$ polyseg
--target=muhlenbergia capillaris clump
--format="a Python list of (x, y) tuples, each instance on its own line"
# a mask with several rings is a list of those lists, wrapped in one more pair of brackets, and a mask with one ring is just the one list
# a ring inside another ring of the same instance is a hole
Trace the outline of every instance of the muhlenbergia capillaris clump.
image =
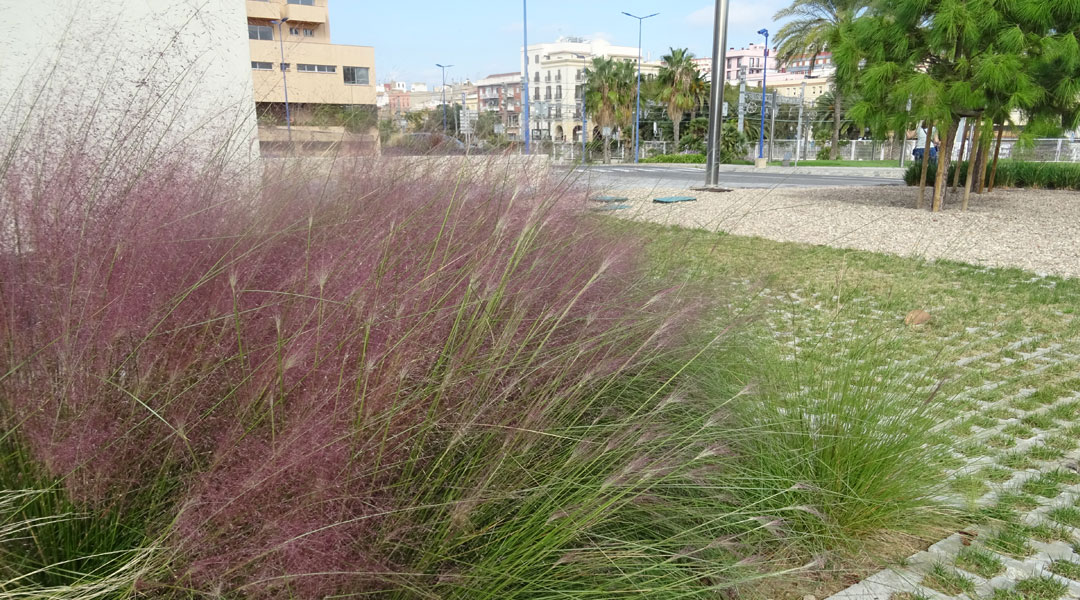
[(83, 597), (93, 593), (175, 595), (198, 593), (261, 597), (379, 594), (399, 597), (706, 596), (739, 580), (748, 564), (762, 561), (753, 540), (773, 536), (768, 518), (736, 509), (724, 492), (727, 455), (717, 408), (724, 398), (702, 397), (680, 373), (705, 349), (688, 345), (688, 324), (701, 305), (681, 287), (655, 277), (637, 264), (638, 239), (583, 212), (579, 191), (501, 162), (399, 162), (271, 167), (257, 188), (165, 159), (134, 171), (114, 170), (104, 182), (93, 161), (72, 160), (37, 169), (13, 162), (5, 172), (0, 217), (4, 233), (0, 271), (0, 440), (6, 458), (0, 488), (25, 494), (0, 504), (8, 529), (0, 528), (0, 580), (5, 590)]

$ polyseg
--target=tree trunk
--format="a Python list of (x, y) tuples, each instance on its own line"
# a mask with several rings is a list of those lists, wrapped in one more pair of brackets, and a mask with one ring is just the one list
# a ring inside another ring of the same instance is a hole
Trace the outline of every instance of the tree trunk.
[(610, 164), (611, 160), (610, 149), (610, 136), (602, 134), (603, 159), (604, 165)]
[(978, 194), (982, 194), (985, 188), (986, 181), (987, 159), (989, 151), (989, 145), (992, 137), (981, 138), (978, 145), (977, 168), (976, 176), (978, 177), (974, 191)]
[(981, 129), (978, 125), (978, 120), (976, 120), (968, 163), (968, 170), (961, 210), (965, 211), (968, 209), (970, 194), (972, 190), (976, 168), (977, 151), (980, 144)]
[(964, 154), (971, 131), (971, 118), (966, 118), (964, 129), (962, 133), (963, 135), (958, 155), (958, 162), (956, 171), (955, 171), (951, 187), (955, 190), (959, 184), (960, 174), (959, 164), (963, 162)]
[(943, 207), (945, 196), (946, 187), (948, 184), (948, 170), (951, 159), (951, 152), (958, 127), (958, 121), (950, 125), (943, 146), (939, 152), (935, 183), (934, 194), (932, 204), (932, 212), (940, 212)]
[(673, 127), (673, 133), (676, 151), (677, 153), (679, 150), (680, 130), (681, 118), (682, 114), (678, 114), (678, 118), (672, 117)]
[(922, 162), (919, 191), (916, 208), (921, 210), (925, 201), (925, 190), (929, 161), (930, 149), (932, 145), (932, 140), (933, 122), (927, 123), (927, 134)]
[(994, 190), (999, 158), (1004, 128), (1003, 118), (999, 126), (994, 155), (991, 171), (988, 192), (992, 192)]
[(830, 150), (830, 160), (836, 160), (839, 155), (839, 150), (841, 123), (842, 114), (841, 110), (842, 96), (838, 88), (834, 97), (834, 124), (832, 138), (832, 144)]

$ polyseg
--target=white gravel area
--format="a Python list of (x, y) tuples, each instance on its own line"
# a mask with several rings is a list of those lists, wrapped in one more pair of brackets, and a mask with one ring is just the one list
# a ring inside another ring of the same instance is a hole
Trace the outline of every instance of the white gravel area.
[[(939, 213), (914, 209), (918, 188), (902, 186), (872, 187), (745, 189), (722, 193), (693, 192), (683, 189), (619, 190), (618, 195), (630, 197), (629, 208), (612, 212), (621, 217), (788, 242), (797, 242), (936, 259), (949, 259), (981, 265), (1020, 268), (1042, 274), (1080, 277), (1080, 192), (1032, 190), (1002, 190), (971, 196), (969, 212), (959, 211), (960, 194), (951, 195), (946, 201), (946, 210)], [(674, 195), (695, 196), (698, 201), (667, 205), (653, 203), (652, 198)]]

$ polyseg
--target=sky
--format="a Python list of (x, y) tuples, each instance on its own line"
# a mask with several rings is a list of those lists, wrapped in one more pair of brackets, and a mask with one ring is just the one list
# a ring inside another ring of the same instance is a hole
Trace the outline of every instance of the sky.
[[(437, 85), (442, 79), (436, 63), (455, 65), (447, 70), (447, 81), (477, 80), (491, 74), (519, 71), (523, 31), (522, 4), (516, 0), (471, 0), (452, 2), (429, 0), (387, 1), (329, 0), (332, 43), (374, 46), (377, 82), (402, 81)], [(671, 47), (686, 47), (698, 57), (711, 57), (714, 2), (707, 0), (529, 0), (528, 28), (529, 44), (551, 42), (562, 36), (579, 36), (592, 39), (605, 39), (616, 45), (637, 46), (638, 21), (620, 13), (624, 11), (642, 16), (657, 12), (657, 16), (644, 21), (642, 46), (645, 58), (659, 59)], [(755, 32), (764, 27), (773, 33), (778, 27), (771, 17), (791, 0), (730, 0), (728, 47), (740, 48), (763, 39)]]

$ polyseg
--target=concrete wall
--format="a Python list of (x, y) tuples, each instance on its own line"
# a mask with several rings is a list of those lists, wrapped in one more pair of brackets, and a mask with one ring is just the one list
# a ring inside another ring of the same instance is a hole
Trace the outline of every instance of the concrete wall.
[(0, 0), (0, 39), (5, 40), (0, 60), (0, 143), (42, 146), (41, 139), (60, 140), (77, 136), (98, 149), (107, 148), (115, 154), (118, 147), (130, 157), (169, 153), (223, 157), (231, 164), (243, 165), (259, 156), (244, 2), (227, 0)]

